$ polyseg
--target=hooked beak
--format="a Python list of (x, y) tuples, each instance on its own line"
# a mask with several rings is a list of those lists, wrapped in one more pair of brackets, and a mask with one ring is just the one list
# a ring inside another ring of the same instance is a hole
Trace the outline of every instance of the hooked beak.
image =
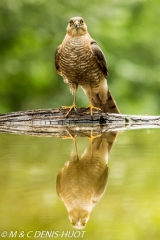
[(78, 20), (74, 22), (75, 27), (77, 27), (77, 29), (80, 25)]

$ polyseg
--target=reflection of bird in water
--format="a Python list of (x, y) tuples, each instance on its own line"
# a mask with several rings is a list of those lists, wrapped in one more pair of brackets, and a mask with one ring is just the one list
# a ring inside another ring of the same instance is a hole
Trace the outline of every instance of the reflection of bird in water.
[(112, 146), (118, 132), (110, 132), (108, 133), (103, 133), (100, 137), (96, 137), (91, 140), (88, 146), (81, 157), (79, 158), (77, 153), (76, 142), (75, 144), (75, 148), (72, 154), (71, 153), (70, 161), (66, 162), (64, 167), (60, 171), (57, 177), (57, 181), (56, 185), (58, 194), (61, 199), (64, 203), (69, 213), (69, 218), (71, 222), (73, 227), (78, 228), (84, 228), (89, 218), (90, 213), (93, 208), (99, 201), (103, 194), (105, 190), (108, 178), (108, 165), (107, 167), (108, 160), (108, 156)]
[(88, 97), (90, 103), (91, 115), (92, 113), (92, 108), (100, 108), (104, 112), (119, 113), (118, 108), (109, 90), (107, 85), (106, 76), (108, 76), (108, 72), (106, 60), (104, 55), (102, 51), (96, 42), (96, 41), (91, 38), (88, 32), (87, 27), (84, 21), (81, 17), (74, 17), (70, 19), (67, 28), (67, 32), (65, 37), (61, 45), (57, 49), (55, 55), (55, 62), (56, 68), (58, 72), (63, 78), (64, 82), (68, 83), (71, 91), (74, 95), (74, 100), (73, 104), (67, 114), (68, 115), (71, 110), (76, 107), (76, 93), (78, 86), (81, 86), (84, 91)]

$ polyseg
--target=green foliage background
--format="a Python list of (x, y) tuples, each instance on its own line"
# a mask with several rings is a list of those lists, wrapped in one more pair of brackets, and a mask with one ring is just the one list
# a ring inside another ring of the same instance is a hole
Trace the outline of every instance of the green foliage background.
[[(54, 0), (0, 0), (0, 113), (6, 112), (39, 108), (50, 108), (59, 107), (62, 105), (71, 104), (73, 100), (67, 85), (63, 83), (62, 79), (57, 73), (54, 66), (54, 52), (64, 37), (67, 24), (70, 18), (77, 15), (82, 16), (87, 24), (91, 36), (99, 43), (105, 54), (108, 62), (109, 70), (108, 84), (115, 98), (122, 113), (141, 114), (160, 114), (160, 83), (159, 79), (160, 71), (159, 63), (160, 59), (160, 33), (159, 29), (160, 21), (160, 7), (159, 0), (109, 0), (89, 1), (79, 0), (75, 1), (71, 0), (64, 1)], [(88, 106), (88, 101), (80, 89), (79, 91), (77, 105), (80, 106)]]

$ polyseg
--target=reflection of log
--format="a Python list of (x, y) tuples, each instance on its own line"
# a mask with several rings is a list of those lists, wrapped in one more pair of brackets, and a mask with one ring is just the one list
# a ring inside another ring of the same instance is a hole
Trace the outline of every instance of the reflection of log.
[(72, 110), (68, 117), (66, 119), (65, 116), (67, 110), (61, 109), (55, 109), (35, 110), (16, 112), (5, 114), (0, 114), (0, 131), (20, 134), (39, 135), (67, 136), (66, 126), (73, 134), (81, 136), (90, 134), (91, 129), (96, 133), (100, 133), (106, 131), (113, 131), (129, 129), (144, 128), (160, 128), (160, 116), (139, 116), (133, 115), (111, 114), (103, 113), (100, 111), (93, 111), (93, 117), (90, 116), (90, 110), (85, 108), (80, 108), (76, 110)]

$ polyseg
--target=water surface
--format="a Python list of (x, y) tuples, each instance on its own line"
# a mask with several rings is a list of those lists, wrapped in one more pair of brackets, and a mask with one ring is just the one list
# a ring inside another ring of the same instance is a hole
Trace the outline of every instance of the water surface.
[[(109, 172), (104, 193), (90, 213), (90, 217), (85, 228), (81, 230), (74, 229), (69, 221), (67, 208), (56, 193), (56, 181), (58, 173), (64, 166), (65, 162), (70, 161), (71, 151), (73, 155), (74, 144), (71, 139), (63, 139), (56, 137), (41, 137), (22, 135), (13, 135), (5, 133), (0, 133), (0, 232), (8, 231), (8, 235), (11, 231), (17, 231), (18, 234), (23, 230), (25, 234), (31, 230), (32, 239), (36, 231), (59, 231), (59, 233), (73, 231), (77, 234), (69, 239), (81, 238), (86, 239), (115, 239), (113, 240), (151, 239), (160, 240), (160, 145), (160, 129), (147, 129), (142, 130), (136, 130), (119, 132), (110, 152), (108, 160), (108, 164)], [(89, 147), (90, 141), (88, 138), (77, 137), (77, 149), (79, 157), (83, 154), (86, 148)], [(55, 238), (60, 239), (67, 238), (67, 236), (57, 235), (42, 238), (49, 239)], [(79, 231), (86, 231), (83, 236), (78, 234)], [(22, 239), (28, 239), (26, 235)], [(42, 239), (40, 236), (35, 239)], [(105, 154), (108, 154), (107, 149)]]

